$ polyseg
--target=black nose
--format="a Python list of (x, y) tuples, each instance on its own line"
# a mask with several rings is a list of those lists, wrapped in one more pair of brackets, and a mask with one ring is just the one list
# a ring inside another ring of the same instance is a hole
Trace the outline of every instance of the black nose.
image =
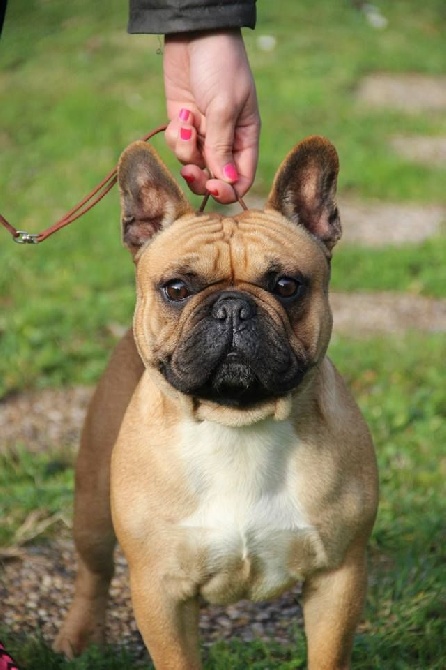
[(257, 313), (256, 303), (250, 297), (245, 294), (230, 291), (221, 293), (212, 308), (212, 314), (213, 318), (219, 321), (229, 323), (230, 321), (234, 327), (242, 322), (252, 319)]

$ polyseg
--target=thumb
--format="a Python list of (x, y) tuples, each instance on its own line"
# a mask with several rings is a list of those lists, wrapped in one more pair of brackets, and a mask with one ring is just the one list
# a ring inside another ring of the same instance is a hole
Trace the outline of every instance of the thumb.
[(237, 170), (234, 159), (233, 151), (236, 119), (233, 115), (216, 111), (212, 113), (208, 112), (206, 119), (206, 135), (204, 145), (204, 155), (206, 164), (215, 179), (219, 179), (232, 184), (236, 182), (239, 176)]

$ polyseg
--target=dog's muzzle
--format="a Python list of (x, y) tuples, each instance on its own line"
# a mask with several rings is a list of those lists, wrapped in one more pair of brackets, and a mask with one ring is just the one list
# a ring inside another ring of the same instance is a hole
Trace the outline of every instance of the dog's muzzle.
[(300, 382), (308, 366), (305, 361), (295, 355), (287, 339), (285, 332), (249, 294), (239, 291), (224, 291), (212, 295), (205, 304), (200, 305), (186, 337), (182, 338), (171, 358), (161, 363), (160, 370), (170, 384), (183, 393), (229, 406), (245, 407), (285, 395)]

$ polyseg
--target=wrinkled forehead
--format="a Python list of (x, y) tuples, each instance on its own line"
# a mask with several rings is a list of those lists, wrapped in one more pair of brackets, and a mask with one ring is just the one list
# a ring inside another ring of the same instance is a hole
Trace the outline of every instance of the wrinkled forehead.
[(196, 214), (182, 217), (152, 240), (142, 251), (138, 265), (138, 272), (150, 271), (151, 276), (159, 278), (176, 274), (199, 273), (217, 281), (230, 278), (241, 281), (255, 281), (257, 277), (268, 271), (293, 274), (297, 272), (309, 275), (321, 265), (321, 258), (325, 262), (325, 256), (319, 245), (304, 228), (289, 221), (276, 211), (247, 210), (233, 217), (215, 213)]

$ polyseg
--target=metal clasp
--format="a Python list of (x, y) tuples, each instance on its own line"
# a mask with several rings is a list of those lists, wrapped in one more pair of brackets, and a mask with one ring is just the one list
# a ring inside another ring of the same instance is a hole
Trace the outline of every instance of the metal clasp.
[(38, 244), (39, 240), (38, 239), (38, 234), (32, 234), (25, 231), (17, 231), (15, 236), (13, 238), (14, 242), (21, 244)]

